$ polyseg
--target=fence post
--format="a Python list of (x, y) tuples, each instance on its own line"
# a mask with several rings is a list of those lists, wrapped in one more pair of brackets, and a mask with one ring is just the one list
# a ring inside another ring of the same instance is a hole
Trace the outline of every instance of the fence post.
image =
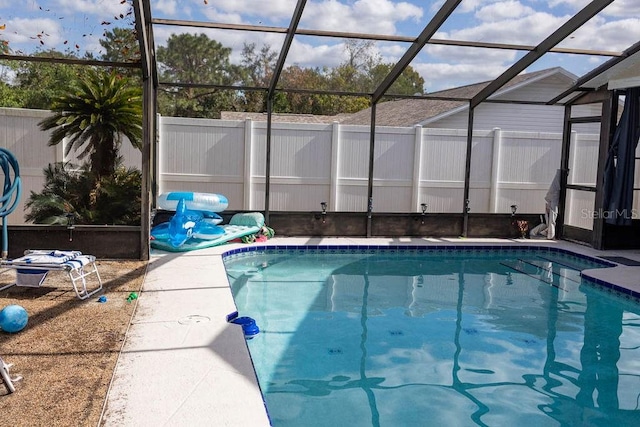
[(499, 188), (498, 190), (499, 181), (501, 149), (502, 134), (500, 128), (493, 128), (493, 142), (492, 157), (491, 170), (490, 193), (490, 197), (489, 204), (491, 213), (495, 213), (498, 212), (498, 196)]
[[(157, 195), (162, 194), (165, 190), (164, 180), (163, 173), (163, 159), (167, 149), (165, 146), (164, 137), (164, 130), (163, 117), (159, 114), (157, 115), (158, 129), (157, 135), (158, 141), (157, 156), (156, 160), (157, 180)], [(156, 200), (154, 203), (158, 202)]]
[(55, 148), (55, 162), (66, 162), (66, 157), (64, 153), (66, 152), (66, 147), (68, 144), (68, 137), (64, 137), (61, 144), (56, 145)]
[(252, 190), (252, 167), (253, 127), (253, 121), (249, 118), (245, 119), (244, 137), (244, 163), (243, 196), (243, 210), (252, 210), (252, 196), (251, 198)]
[(414, 140), (414, 159), (413, 170), (412, 191), (411, 210), (418, 212), (420, 211), (420, 191), (421, 187), (420, 183), (422, 159), (422, 125), (415, 125), (414, 128), (415, 133)]
[(338, 211), (338, 206), (339, 196), (338, 192), (339, 188), (338, 185), (340, 165), (339, 163), (340, 159), (340, 126), (339, 122), (335, 121), (332, 124), (331, 149), (330, 181), (330, 190), (328, 210), (333, 211)]

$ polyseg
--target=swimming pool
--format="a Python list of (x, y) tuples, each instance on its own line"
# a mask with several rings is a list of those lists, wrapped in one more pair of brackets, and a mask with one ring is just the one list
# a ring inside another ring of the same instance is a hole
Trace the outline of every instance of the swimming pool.
[(546, 248), (525, 249), (480, 247), (452, 248), (385, 247), (354, 250), (343, 247), (299, 247), (291, 248), (244, 250), (229, 253), (223, 258), (239, 314), (254, 318), (262, 332), (247, 342), (272, 423), (276, 426), (493, 425), (640, 425), (640, 307), (637, 301), (592, 285), (580, 278), (580, 270), (610, 266), (606, 262)]

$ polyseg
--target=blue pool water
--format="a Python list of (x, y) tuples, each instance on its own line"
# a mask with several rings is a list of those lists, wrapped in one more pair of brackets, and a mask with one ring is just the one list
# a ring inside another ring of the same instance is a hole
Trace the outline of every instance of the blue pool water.
[(608, 266), (604, 263), (553, 250), (414, 250), (388, 249), (356, 251), (320, 248), (257, 250), (224, 257), (239, 315), (253, 317), (262, 332), (247, 342), (273, 426), (607, 426), (640, 426), (640, 306), (637, 301), (612, 293), (580, 278), (580, 270)]

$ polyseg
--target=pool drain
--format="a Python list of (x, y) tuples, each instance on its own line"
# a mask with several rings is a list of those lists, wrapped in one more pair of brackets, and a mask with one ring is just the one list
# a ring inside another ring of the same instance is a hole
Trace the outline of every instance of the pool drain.
[(199, 323), (209, 322), (211, 320), (209, 317), (202, 315), (189, 315), (178, 320), (178, 323), (182, 325), (189, 325)]

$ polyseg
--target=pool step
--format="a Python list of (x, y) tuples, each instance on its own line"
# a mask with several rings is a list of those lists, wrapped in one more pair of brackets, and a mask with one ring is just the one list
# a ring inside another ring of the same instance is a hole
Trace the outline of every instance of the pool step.
[(538, 280), (558, 288), (560, 289), (560, 279), (567, 280), (577, 283), (581, 282), (579, 271), (572, 270), (569, 272), (562, 270), (562, 267), (552, 263), (551, 268), (544, 262), (537, 262), (534, 260), (519, 259), (515, 261), (503, 261), (500, 264), (510, 269)]
[(581, 269), (568, 266), (564, 264), (558, 263), (554, 261), (536, 260), (528, 260), (525, 261), (537, 267), (542, 269), (549, 270), (549, 264), (551, 261), (551, 267), (552, 273), (557, 275), (567, 280), (569, 280), (579, 284), (582, 281), (581, 276)]

